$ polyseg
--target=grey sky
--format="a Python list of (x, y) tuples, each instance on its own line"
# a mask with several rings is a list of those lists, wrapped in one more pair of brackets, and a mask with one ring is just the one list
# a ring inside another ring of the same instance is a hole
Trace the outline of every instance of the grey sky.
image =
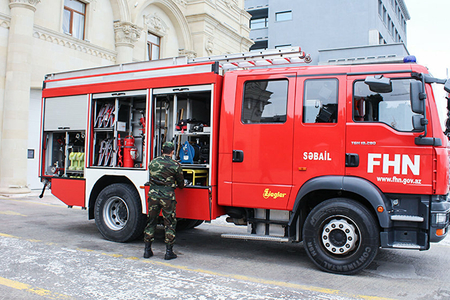
[[(407, 24), (407, 47), (411, 55), (415, 55), (419, 64), (428, 67), (433, 76), (440, 78), (446, 78), (450, 73), (450, 37), (449, 33), (450, 11), (450, 0), (430, 0), (426, 1), (420, 0), (404, 0), (411, 17)], [(445, 93), (442, 85), (434, 85), (435, 96), (441, 120), (441, 124), (444, 124), (446, 116), (446, 106)]]

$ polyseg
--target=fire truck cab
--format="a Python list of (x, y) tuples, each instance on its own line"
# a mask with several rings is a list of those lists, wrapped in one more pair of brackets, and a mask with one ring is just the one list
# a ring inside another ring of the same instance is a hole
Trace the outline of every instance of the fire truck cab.
[(175, 159), (179, 160), (189, 184), (185, 189), (176, 191), (179, 228), (191, 228), (226, 214), (228, 222), (247, 227), (247, 234), (222, 234), (224, 238), (254, 239), (283, 242), (303, 242), (307, 254), (320, 269), (334, 273), (351, 274), (361, 271), (371, 263), (380, 247), (425, 250), (446, 236), (449, 224), (450, 204), (447, 198), (449, 189), (449, 165), (448, 140), (441, 129), (431, 83), (441, 83), (449, 93), (450, 82), (430, 77), (426, 68), (414, 63), (335, 66), (308, 66), (302, 65), (230, 70), (229, 67), (270, 64), (276, 64), (276, 59), (307, 63), (310, 58), (298, 49), (292, 52), (263, 53), (257, 59), (254, 53), (237, 55), (238, 61), (233, 63), (233, 56), (189, 60), (180, 58), (151, 62), (135, 63), (47, 75), (44, 84), (42, 106), (41, 179), (51, 185), (52, 193), (68, 205), (86, 208), (90, 219), (95, 218), (98, 229), (105, 238), (122, 243), (139, 237), (146, 223), (149, 160), (160, 155), (162, 142), (173, 141), (176, 146)]

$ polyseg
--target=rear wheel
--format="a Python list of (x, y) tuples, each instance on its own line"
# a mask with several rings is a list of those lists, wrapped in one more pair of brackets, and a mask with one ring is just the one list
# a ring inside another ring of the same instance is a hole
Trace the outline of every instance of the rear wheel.
[(371, 213), (361, 204), (353, 200), (342, 198), (336, 198), (324, 202), (316, 206), (307, 217), (303, 229), (303, 236), (304, 246), (308, 255), (317, 266), (325, 271), (342, 274), (354, 274), (366, 268), (373, 260), (377, 253), (379, 245), (379, 231), (377, 223)]
[(125, 242), (133, 240), (142, 235), (147, 220), (146, 215), (142, 214), (141, 204), (139, 195), (133, 187), (127, 184), (121, 183), (117, 183), (108, 186), (103, 189), (98, 196), (95, 206), (95, 221), (98, 229), (102, 235), (106, 239), (118, 242)]

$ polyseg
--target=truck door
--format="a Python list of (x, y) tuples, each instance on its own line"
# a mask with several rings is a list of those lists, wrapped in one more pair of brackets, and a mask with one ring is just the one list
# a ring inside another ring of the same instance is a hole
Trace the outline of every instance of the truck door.
[(293, 127), (295, 88), (295, 74), (253, 76), (239, 76), (237, 82), (233, 150), (232, 177), (232, 202), (233, 206), (275, 209), (285, 209), (290, 195), (292, 185)]
[[(345, 134), (345, 102), (346, 97), (345, 75), (325, 75), (310, 76), (306, 75), (299, 76), (297, 84), (296, 119), (293, 142), (295, 151), (293, 165), (294, 191), (289, 204), (289, 208), (293, 208), (297, 193), (308, 180), (329, 175), (343, 175), (345, 170), (344, 138)], [(326, 185), (326, 177), (323, 184)]]
[[(365, 76), (359, 76), (348, 81), (348, 89), (353, 91), (352, 107), (347, 107), (354, 112), (348, 115), (346, 149), (347, 157), (352, 161), (347, 161), (346, 174), (365, 178), (377, 186), (385, 193), (396, 193), (419, 194), (431, 193), (432, 181), (432, 146), (416, 145), (415, 138), (424, 132), (413, 132), (412, 117), (415, 113), (411, 109), (410, 83), (416, 79), (408, 78), (391, 78), (392, 86), (392, 91), (384, 93), (371, 91), (368, 85), (364, 83)], [(428, 136), (432, 136), (431, 126), (428, 126)]]

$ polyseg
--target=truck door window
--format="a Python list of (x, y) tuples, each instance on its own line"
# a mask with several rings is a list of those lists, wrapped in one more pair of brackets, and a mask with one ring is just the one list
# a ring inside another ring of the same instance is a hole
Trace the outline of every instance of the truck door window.
[(330, 79), (319, 79), (305, 80), (303, 111), (303, 123), (337, 123), (338, 95), (338, 80), (334, 78)]
[(244, 124), (267, 123), (286, 123), (288, 91), (288, 80), (259, 80), (257, 81), (247, 81), (244, 86), (244, 95), (241, 120)]
[(370, 91), (368, 86), (362, 81), (356, 81), (354, 85), (353, 110), (353, 120), (357, 122), (382, 122), (399, 131), (413, 131), (412, 120), (412, 116), (416, 114), (411, 110), (410, 97), (410, 82), (415, 79), (392, 79), (392, 92), (388, 93), (377, 93)]

